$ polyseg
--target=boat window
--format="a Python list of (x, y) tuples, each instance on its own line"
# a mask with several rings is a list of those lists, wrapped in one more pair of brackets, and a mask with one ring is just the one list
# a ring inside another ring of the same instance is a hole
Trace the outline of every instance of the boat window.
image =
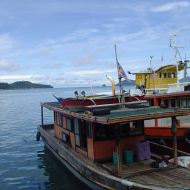
[(171, 107), (176, 107), (176, 100), (175, 99), (171, 99)]
[(84, 148), (87, 148), (87, 125), (86, 121), (81, 121), (80, 119), (79, 126), (80, 140), (80, 146)]
[(174, 78), (175, 78), (175, 72), (174, 74), (173, 72), (171, 77)]
[(159, 75), (161, 79), (162, 77), (162, 73), (160, 71)]
[(69, 144), (70, 144), (70, 140), (69, 135), (68, 135), (64, 133), (62, 133), (62, 138), (63, 142), (65, 142)]
[(106, 140), (120, 138), (124, 138), (124, 137), (140, 135), (144, 134), (144, 122), (142, 121), (137, 121), (139, 122), (125, 123), (121, 123), (114, 125), (110, 125), (96, 124), (95, 130), (94, 132), (95, 140)]
[(59, 127), (63, 127), (63, 114), (62, 113), (58, 113), (57, 111), (57, 124)]
[(94, 136), (95, 140), (103, 140), (114, 139), (115, 135), (114, 133), (114, 129), (112, 125), (107, 126), (109, 125), (99, 124), (97, 122), (94, 130)]
[(169, 100), (168, 99), (164, 99), (164, 105), (165, 107), (169, 107)]
[(171, 73), (168, 73), (168, 78), (171, 78)]
[(158, 106), (162, 105), (161, 104), (161, 99), (159, 99), (158, 102)]
[(167, 78), (167, 73), (164, 73), (164, 78)]
[(74, 129), (75, 137), (75, 141), (77, 146), (80, 146), (80, 142), (79, 129), (79, 124), (78, 119), (75, 118), (74, 121)]
[(74, 131), (74, 128), (73, 119), (69, 118), (66, 118), (66, 129), (68, 129), (70, 131)]
[(130, 122), (130, 126), (129, 135), (131, 136), (140, 135), (144, 134), (144, 122), (142, 121), (136, 121), (134, 122)]
[(75, 118), (74, 121), (74, 130), (75, 134), (79, 134), (79, 126), (78, 119)]
[(82, 121), (75, 118), (74, 121), (74, 127), (75, 139), (76, 145), (84, 148), (87, 148), (87, 143), (88, 125), (86, 122), (87, 121)]
[(190, 108), (190, 99), (187, 99), (187, 107)]
[(149, 106), (154, 106), (154, 101), (155, 100), (151, 99), (149, 101)]
[(187, 108), (187, 99), (181, 99), (180, 103), (181, 101), (180, 107), (183, 108)]

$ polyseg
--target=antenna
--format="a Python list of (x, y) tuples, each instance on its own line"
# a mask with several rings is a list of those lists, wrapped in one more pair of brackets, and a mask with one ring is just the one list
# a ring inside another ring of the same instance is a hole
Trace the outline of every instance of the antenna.
[(175, 50), (176, 65), (176, 71), (177, 85), (178, 90), (179, 88), (179, 81), (178, 72), (179, 72), (178, 68), (179, 58), (181, 62), (182, 61), (181, 54), (180, 56), (179, 48), (183, 48), (184, 47), (177, 46), (176, 43), (176, 34), (173, 34), (174, 45), (173, 43), (172, 45), (172, 39), (170, 39), (170, 47)]
[(152, 64), (152, 60), (154, 56), (150, 56), (150, 67), (153, 71)]
[[(176, 34), (173, 34), (173, 41), (171, 37), (170, 39), (170, 47), (175, 50), (175, 57), (177, 60), (177, 55), (181, 62), (182, 60), (182, 59), (181, 55), (179, 51), (179, 48), (185, 48), (181, 46), (177, 46), (176, 43)], [(174, 41), (174, 44), (171, 42)]]
[(164, 58), (162, 54), (161, 61), (161, 65), (163, 65), (163, 60)]
[(117, 48), (115, 43), (114, 49), (115, 47), (115, 53), (116, 61), (118, 64), (117, 52)]
[(151, 73), (153, 80), (153, 89), (154, 87), (153, 95), (155, 92), (155, 72), (152, 66), (152, 60), (154, 56), (150, 56), (150, 65)]

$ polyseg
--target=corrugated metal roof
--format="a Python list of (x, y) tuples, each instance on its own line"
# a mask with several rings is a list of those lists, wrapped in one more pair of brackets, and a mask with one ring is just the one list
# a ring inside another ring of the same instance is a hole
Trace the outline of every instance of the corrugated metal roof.
[(159, 118), (169, 117), (176, 116), (189, 115), (190, 113), (190, 109), (172, 108), (161, 108), (155, 107), (143, 108), (131, 109), (127, 108), (123, 109), (112, 110), (111, 109), (109, 114), (107, 113), (101, 113), (103, 114), (97, 116), (90, 112), (86, 112), (85, 108), (84, 111), (81, 108), (79, 112), (77, 112), (71, 111), (67, 109), (62, 108), (56, 103), (51, 103), (42, 103), (42, 106), (54, 111), (56, 111), (64, 114), (65, 115), (81, 119), (88, 121), (105, 124), (117, 123), (133, 121), (141, 120), (145, 120)]

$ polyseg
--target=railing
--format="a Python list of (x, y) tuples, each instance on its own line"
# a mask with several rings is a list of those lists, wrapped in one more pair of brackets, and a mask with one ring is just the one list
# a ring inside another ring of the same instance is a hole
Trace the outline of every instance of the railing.
[[(173, 149), (167, 146), (163, 145), (153, 142), (150, 141), (150, 149), (153, 154), (152, 155), (153, 157), (158, 158), (162, 156), (163, 155), (167, 155), (173, 157)], [(178, 156), (190, 156), (190, 154), (189, 153), (178, 150), (178, 152), (177, 150)]]

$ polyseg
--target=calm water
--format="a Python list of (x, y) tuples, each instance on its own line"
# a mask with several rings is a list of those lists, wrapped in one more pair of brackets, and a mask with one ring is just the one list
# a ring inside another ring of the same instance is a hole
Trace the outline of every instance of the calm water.
[[(54, 101), (52, 94), (63, 97), (69, 97), (73, 96), (75, 90), (81, 91), (84, 90), (88, 93), (85, 94), (90, 94), (91, 88), (85, 88), (75, 89), (69, 88), (60, 89), (42, 89), (20, 90), (0, 90), (0, 190), (33, 189), (73, 189), (71, 190), (80, 189), (89, 189), (77, 179), (65, 168), (53, 156), (44, 146), (43, 141), (36, 142), (35, 138), (37, 127), (40, 123), (40, 102), (49, 101)], [(100, 87), (96, 88), (96, 92), (109, 92), (111, 87)], [(53, 115), (49, 112), (45, 113), (46, 123), (52, 119), (50, 116)]]

